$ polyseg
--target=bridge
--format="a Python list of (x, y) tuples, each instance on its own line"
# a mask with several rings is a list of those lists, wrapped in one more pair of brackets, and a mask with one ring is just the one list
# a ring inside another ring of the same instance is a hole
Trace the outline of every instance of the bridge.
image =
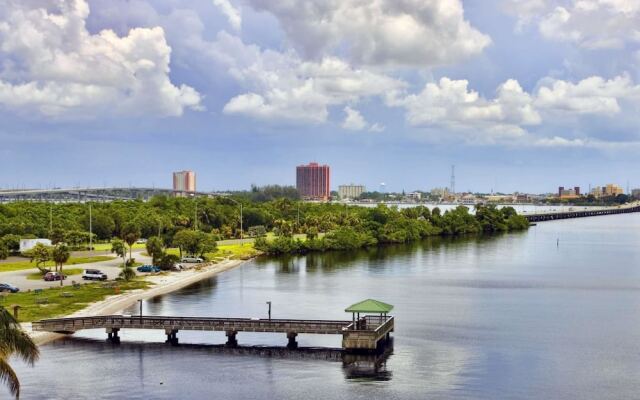
[(164, 330), (167, 337), (167, 343), (178, 344), (177, 333), (182, 330), (203, 331), (225, 331), (227, 338), (226, 346), (233, 347), (237, 346), (237, 333), (242, 332), (285, 333), (288, 340), (287, 348), (297, 348), (296, 338), (298, 334), (325, 334), (342, 335), (342, 346), (344, 350), (359, 351), (374, 351), (390, 338), (390, 334), (394, 329), (394, 317), (385, 315), (377, 316), (367, 315), (356, 320), (324, 320), (221, 318), (110, 315), (85, 317), (50, 319), (33, 322), (32, 327), (33, 331), (43, 331), (64, 334), (72, 334), (80, 330), (97, 329), (105, 329), (110, 341), (119, 342), (118, 332), (122, 329), (147, 329)]
[[(65, 202), (105, 201), (122, 200), (137, 200), (135, 199), (147, 200), (154, 196), (161, 195), (169, 196), (182, 193), (176, 193), (172, 189), (160, 188), (130, 187), (77, 187), (75, 188), (30, 189), (0, 190), (0, 203), (4, 202), (21, 201), (42, 201)], [(217, 193), (201, 192), (186, 193), (187, 196), (213, 196)]]
[(577, 210), (573, 211), (572, 210), (556, 212), (549, 212), (533, 214), (523, 215), (530, 222), (536, 222), (565, 219), (588, 217), (606, 215), (620, 214), (640, 212), (640, 205), (637, 203), (632, 203), (634, 204), (607, 208), (594, 207), (590, 209)]

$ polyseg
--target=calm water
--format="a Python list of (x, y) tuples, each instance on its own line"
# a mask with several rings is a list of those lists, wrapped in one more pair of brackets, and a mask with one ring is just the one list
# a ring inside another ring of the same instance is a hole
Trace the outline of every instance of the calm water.
[[(163, 315), (266, 317), (266, 301), (273, 301), (273, 317), (349, 318), (341, 310), (355, 302), (371, 296), (395, 305), (396, 326), (394, 352), (385, 360), (361, 360), (355, 364), (343, 363), (340, 352), (328, 350), (289, 352), (278, 347), (286, 345), (285, 335), (238, 334), (238, 342), (246, 347), (231, 351), (216, 346), (225, 341), (224, 333), (179, 332), (181, 347), (164, 346), (162, 332), (124, 332), (121, 346), (106, 344), (104, 332), (89, 332), (42, 347), (42, 358), (34, 369), (15, 363), (24, 386), (23, 398), (91, 399), (95, 398), (170, 399), (186, 398), (257, 399), (605, 399), (627, 399), (640, 397), (640, 214), (631, 214), (541, 223), (524, 233), (491, 238), (453, 241), (435, 240), (411, 246), (392, 247), (351, 254), (334, 254), (252, 261), (237, 269), (173, 294), (153, 299), (144, 304), (145, 313)], [(339, 337), (300, 335), (300, 346), (339, 347)]]

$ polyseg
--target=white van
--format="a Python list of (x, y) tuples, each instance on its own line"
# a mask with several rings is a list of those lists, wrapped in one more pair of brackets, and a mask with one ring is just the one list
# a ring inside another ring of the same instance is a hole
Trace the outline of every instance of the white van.
[(202, 258), (194, 256), (185, 256), (187, 257), (183, 257), (181, 260), (182, 263), (202, 263), (204, 260)]
[(107, 275), (101, 271), (96, 269), (85, 269), (82, 276), (82, 279), (87, 280), (101, 280), (103, 281), (108, 279)]

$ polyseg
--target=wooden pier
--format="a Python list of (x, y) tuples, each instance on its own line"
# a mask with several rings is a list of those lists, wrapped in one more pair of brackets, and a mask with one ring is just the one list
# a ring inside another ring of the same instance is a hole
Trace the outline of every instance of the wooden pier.
[(178, 344), (177, 333), (182, 330), (201, 331), (225, 331), (227, 338), (227, 345), (231, 347), (238, 345), (237, 334), (241, 332), (254, 332), (285, 333), (288, 340), (287, 348), (297, 348), (296, 338), (298, 334), (325, 334), (342, 335), (342, 348), (351, 351), (374, 351), (384, 344), (394, 329), (394, 318), (390, 316), (377, 316), (367, 315), (356, 320), (309, 320), (285, 319), (218, 318), (111, 315), (84, 317), (50, 319), (33, 322), (32, 327), (33, 331), (42, 331), (69, 334), (82, 330), (95, 329), (105, 329), (109, 339), (118, 343), (120, 339), (118, 334), (121, 329), (147, 329), (164, 330), (167, 337), (167, 343)]

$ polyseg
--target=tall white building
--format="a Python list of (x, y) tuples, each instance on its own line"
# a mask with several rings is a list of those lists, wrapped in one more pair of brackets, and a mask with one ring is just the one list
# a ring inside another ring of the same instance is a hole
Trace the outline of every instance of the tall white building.
[(191, 193), (196, 192), (196, 179), (194, 171), (180, 171), (173, 173), (173, 188), (174, 192)]

